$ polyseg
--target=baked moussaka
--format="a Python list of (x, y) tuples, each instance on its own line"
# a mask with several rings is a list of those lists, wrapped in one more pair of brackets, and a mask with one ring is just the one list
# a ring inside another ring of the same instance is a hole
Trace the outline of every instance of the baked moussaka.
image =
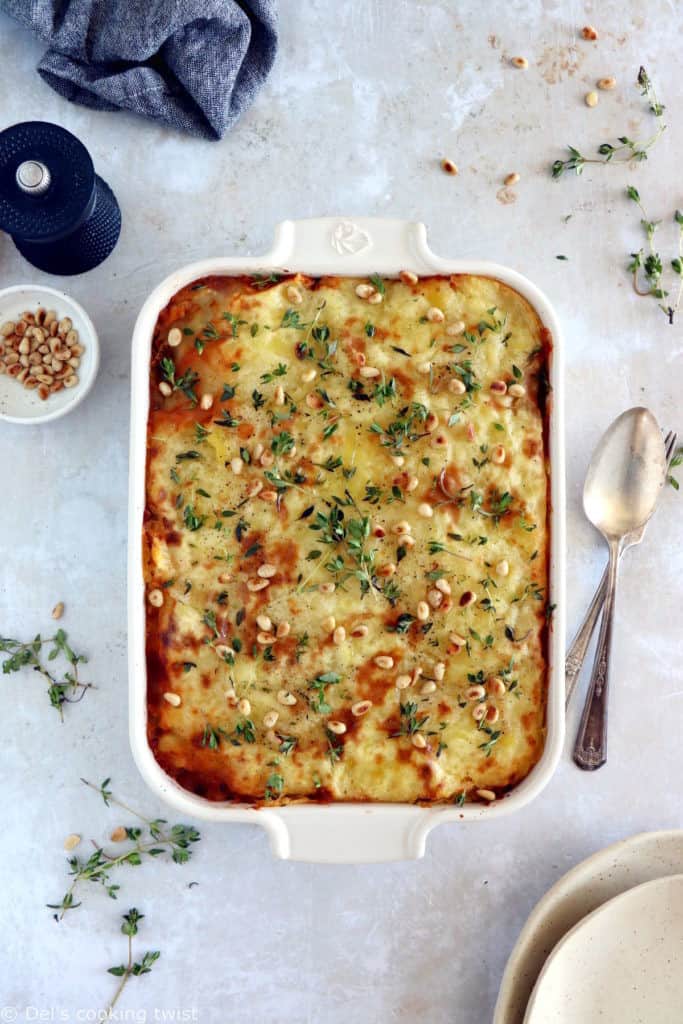
[(181, 289), (159, 315), (152, 344), (143, 556), (146, 593), (149, 742), (161, 767), (183, 787), (207, 798), (256, 804), (301, 801), (456, 802), (493, 799), (526, 777), (543, 751), (547, 676), (549, 466), (544, 428), (550, 336), (525, 298), (495, 279), (469, 275), (423, 277), (404, 272), (398, 279), (266, 275), (205, 277)]

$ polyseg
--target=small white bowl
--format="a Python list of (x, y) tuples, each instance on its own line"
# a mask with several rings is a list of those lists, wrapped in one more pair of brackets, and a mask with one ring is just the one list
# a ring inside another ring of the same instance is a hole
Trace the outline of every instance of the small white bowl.
[(32, 285), (20, 285), (0, 290), (0, 326), (7, 321), (17, 321), (23, 311), (34, 311), (39, 307), (55, 310), (59, 318), (70, 317), (79, 335), (79, 342), (85, 347), (77, 373), (80, 380), (75, 387), (57, 392), (44, 401), (40, 399), (35, 391), (28, 390), (14, 379), (4, 374), (0, 374), (0, 419), (19, 424), (37, 424), (49, 422), (67, 414), (81, 402), (93, 385), (99, 365), (99, 343), (95, 327), (84, 309), (73, 299), (56, 289)]

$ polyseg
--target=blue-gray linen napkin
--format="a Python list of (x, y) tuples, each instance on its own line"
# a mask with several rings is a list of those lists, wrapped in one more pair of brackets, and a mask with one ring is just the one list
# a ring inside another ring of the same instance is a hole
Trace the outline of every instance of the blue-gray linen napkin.
[(212, 139), (220, 139), (252, 101), (274, 62), (277, 45), (276, 24), (276, 0), (0, 0), (0, 8), (22, 22), (50, 45), (37, 68), (47, 83), (67, 99), (100, 110), (125, 109), (161, 121), (168, 126)]

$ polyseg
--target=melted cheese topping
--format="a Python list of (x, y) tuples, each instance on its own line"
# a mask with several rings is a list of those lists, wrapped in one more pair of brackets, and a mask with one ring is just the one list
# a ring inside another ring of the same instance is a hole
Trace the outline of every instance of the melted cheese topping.
[(183, 289), (160, 314), (153, 342), (144, 541), (147, 600), (148, 737), (160, 765), (183, 786), (210, 799), (278, 802), (295, 799), (415, 802), (491, 799), (526, 776), (543, 751), (545, 717), (548, 475), (544, 438), (545, 366), (551, 339), (526, 299), (494, 279), (457, 275), (409, 282), (331, 278), (207, 278)]

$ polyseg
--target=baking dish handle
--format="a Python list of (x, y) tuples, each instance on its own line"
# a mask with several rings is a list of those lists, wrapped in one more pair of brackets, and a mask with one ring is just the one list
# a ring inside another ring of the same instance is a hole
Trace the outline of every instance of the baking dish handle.
[(307, 219), (282, 221), (276, 228), (274, 247), (264, 258), (282, 270), (299, 271), (315, 274), (344, 274), (367, 273), (368, 262), (378, 274), (396, 274), (403, 269), (424, 273), (433, 271), (435, 257), (427, 246), (425, 225), (418, 222), (376, 218), (323, 217)]
[[(331, 807), (291, 806), (278, 810), (261, 812), (266, 819), (262, 822), (269, 834), (273, 853), (283, 859), (321, 863), (367, 863), (414, 859), (424, 856), (427, 835), (434, 823), (430, 812), (418, 807), (391, 805), (337, 805)], [(323, 820), (329, 811), (328, 821)]]

